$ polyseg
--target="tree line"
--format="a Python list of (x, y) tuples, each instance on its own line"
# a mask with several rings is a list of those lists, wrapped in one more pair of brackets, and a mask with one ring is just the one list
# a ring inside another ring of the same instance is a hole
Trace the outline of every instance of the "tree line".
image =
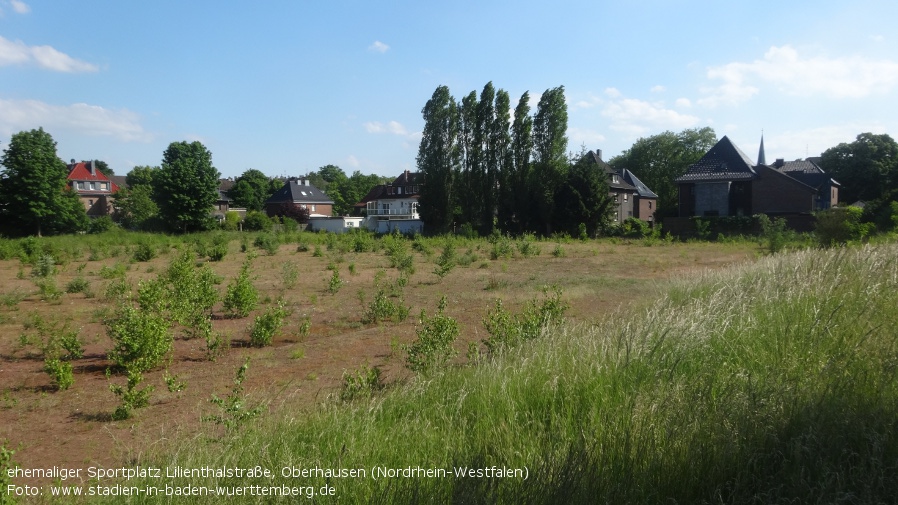
[(535, 113), (531, 115), (529, 91), (522, 94), (512, 114), (509, 94), (488, 82), (479, 95), (473, 90), (459, 102), (451, 94), (447, 86), (438, 86), (421, 111), (425, 122), (417, 158), (417, 167), (424, 177), (419, 203), (419, 211), (427, 229), (434, 233), (468, 229), (486, 236), (496, 231), (516, 234), (530, 232), (547, 235), (557, 232), (575, 234), (584, 229), (591, 235), (601, 232), (609, 223), (610, 199), (606, 175), (602, 169), (587, 159), (582, 151), (577, 157), (568, 155), (567, 121), (568, 117), (563, 85), (549, 89), (542, 94)]

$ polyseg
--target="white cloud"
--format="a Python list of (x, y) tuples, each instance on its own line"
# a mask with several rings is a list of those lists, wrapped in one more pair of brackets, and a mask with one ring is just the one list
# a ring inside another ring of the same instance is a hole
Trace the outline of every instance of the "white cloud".
[(603, 143), (607, 140), (605, 136), (598, 132), (592, 130), (573, 127), (569, 127), (567, 133), (570, 141), (568, 146), (576, 147), (578, 151), (580, 146), (586, 146), (587, 150)]
[(387, 52), (390, 48), (390, 46), (380, 41), (376, 41), (368, 47), (368, 50), (374, 52), (383, 53)]
[(349, 155), (346, 160), (348, 165), (353, 168), (359, 168), (360, 164), (360, 163), (357, 157), (353, 155)]
[(652, 103), (641, 100), (620, 97), (607, 103), (603, 109), (602, 115), (611, 119), (611, 129), (635, 136), (641, 135), (654, 131), (670, 129), (679, 130), (696, 126), (700, 121), (698, 117), (682, 113), (666, 107), (661, 103)]
[(613, 98), (620, 98), (622, 95), (620, 91), (615, 88), (611, 87), (605, 89), (605, 93), (608, 97)]
[(824, 151), (841, 143), (849, 143), (855, 140), (859, 132), (886, 133), (886, 126), (877, 122), (869, 123), (854, 122), (849, 124), (834, 125), (824, 126), (802, 130), (790, 130), (775, 133), (765, 132), (765, 148), (768, 163), (777, 158), (792, 160), (812, 156), (820, 156)]
[(30, 7), (26, 4), (20, 0), (10, 0), (10, 4), (15, 12), (19, 14), (25, 14), (30, 12)]
[(98, 106), (81, 103), (69, 105), (55, 105), (35, 100), (0, 100), (0, 131), (7, 136), (19, 131), (42, 127), (49, 132), (62, 131), (93, 136), (109, 136), (125, 142), (149, 142), (153, 136), (145, 131), (137, 114), (126, 109), (112, 110)]
[(655, 85), (649, 90), (653, 93), (658, 93), (663, 92), (667, 89), (663, 86), (661, 85)]
[(680, 108), (689, 108), (692, 106), (692, 102), (687, 98), (680, 98), (675, 101), (675, 105)]
[(40, 67), (50, 70), (69, 73), (80, 72), (93, 72), (98, 70), (97, 66), (71, 57), (48, 45), (38, 46), (28, 46), (20, 41), (11, 41), (0, 36), (0, 66), (23, 64), (35, 64)]
[(364, 125), (367, 132), (378, 134), (384, 133), (402, 136), (408, 136), (410, 135), (406, 128), (400, 123), (395, 121), (391, 121), (386, 124), (378, 122), (369, 122)]
[(781, 92), (795, 96), (812, 96), (821, 95), (828, 98), (860, 98), (875, 94), (888, 92), (898, 85), (898, 62), (886, 60), (874, 60), (861, 56), (834, 58), (823, 56), (804, 57), (789, 45), (780, 47), (772, 46), (761, 59), (749, 63), (735, 62), (707, 69), (707, 78), (723, 83), (715, 87), (702, 89), (706, 96), (697, 103), (711, 107), (725, 104), (734, 105), (745, 101), (760, 92), (759, 83), (775, 87)]

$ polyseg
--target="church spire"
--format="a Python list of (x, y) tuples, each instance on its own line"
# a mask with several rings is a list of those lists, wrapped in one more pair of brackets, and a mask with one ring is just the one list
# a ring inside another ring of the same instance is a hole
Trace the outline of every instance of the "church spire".
[(764, 144), (763, 131), (762, 129), (762, 132), (759, 151), (757, 164), (760, 165), (766, 165), (766, 160)]

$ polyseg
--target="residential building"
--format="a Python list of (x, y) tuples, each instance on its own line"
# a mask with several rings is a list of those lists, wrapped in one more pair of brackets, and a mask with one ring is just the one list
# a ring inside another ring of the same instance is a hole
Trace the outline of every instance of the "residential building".
[(265, 205), (266, 212), (269, 216), (284, 215), (286, 210), (293, 209), (303, 209), (308, 211), (310, 217), (323, 216), (332, 216), (334, 202), (315, 186), (311, 185), (308, 179), (288, 178), (283, 187), (266, 200)]
[(89, 161), (76, 163), (74, 158), (68, 166), (68, 182), (73, 191), (78, 195), (84, 206), (88, 216), (95, 217), (110, 215), (113, 211), (113, 201), (112, 196), (118, 191), (119, 187), (97, 168), (95, 161)]
[(423, 181), (423, 174), (406, 170), (391, 183), (376, 186), (359, 202), (353, 207), (359, 212), (364, 213), (366, 217), (362, 225), (371, 230), (380, 233), (389, 233), (395, 230), (405, 233), (421, 233), (423, 229), (423, 224), (418, 213), (418, 202)]
[(816, 163), (806, 160), (787, 162), (780, 159), (771, 166), (764, 163), (766, 157), (763, 147), (763, 138), (757, 164), (749, 158), (728, 137), (724, 137), (697, 162), (689, 167), (684, 175), (676, 179), (679, 189), (679, 213), (680, 217), (697, 216), (748, 216), (761, 213), (771, 215), (807, 214), (830, 207), (838, 201), (838, 183), (823, 172)]

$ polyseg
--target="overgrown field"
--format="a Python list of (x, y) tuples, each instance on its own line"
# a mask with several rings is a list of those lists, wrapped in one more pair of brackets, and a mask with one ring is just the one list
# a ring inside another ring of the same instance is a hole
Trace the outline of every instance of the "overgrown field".
[[(285, 412), (214, 442), (197, 438), (171, 453), (139, 461), (165, 467), (266, 467), (276, 475), (269, 479), (188, 479), (192, 485), (333, 486), (340, 501), (355, 503), (596, 503), (720, 502), (727, 503), (883, 503), (898, 497), (898, 346), (898, 245), (806, 251), (764, 258), (756, 263), (701, 275), (675, 284), (651, 308), (621, 312), (606, 321), (549, 326), (538, 338), (505, 347), (468, 366), (411, 381), (374, 398), (297, 415)], [(432, 477), (371, 479), (374, 468), (415, 469), (494, 468), (526, 469), (527, 478), (478, 478)], [(368, 478), (283, 478), (284, 468), (367, 469)], [(219, 498), (197, 497), (196, 502), (213, 502)]]
[[(898, 491), (896, 484), (895, 319), (898, 250), (894, 245), (784, 254), (745, 263), (759, 256), (759, 244), (540, 240), (375, 237), (365, 234), (338, 236), (292, 232), (173, 237), (127, 234), (0, 242), (2, 384), (0, 388), (0, 434), (15, 463), (27, 467), (265, 467), (275, 475), (270, 478), (176, 478), (165, 481), (172, 486), (330, 486), (343, 502), (660, 502), (886, 501)], [(284, 468), (366, 469), (366, 478), (283, 478)], [(479, 478), (421, 477), (422, 469), (443, 469), (451, 475), (459, 468), (487, 468)], [(527, 478), (497, 478), (493, 467), (526, 471)], [(134, 345), (145, 334), (156, 335), (153, 346)], [(397, 476), (374, 480), (375, 466)], [(159, 485), (160, 481), (130, 480), (125, 485)]]

